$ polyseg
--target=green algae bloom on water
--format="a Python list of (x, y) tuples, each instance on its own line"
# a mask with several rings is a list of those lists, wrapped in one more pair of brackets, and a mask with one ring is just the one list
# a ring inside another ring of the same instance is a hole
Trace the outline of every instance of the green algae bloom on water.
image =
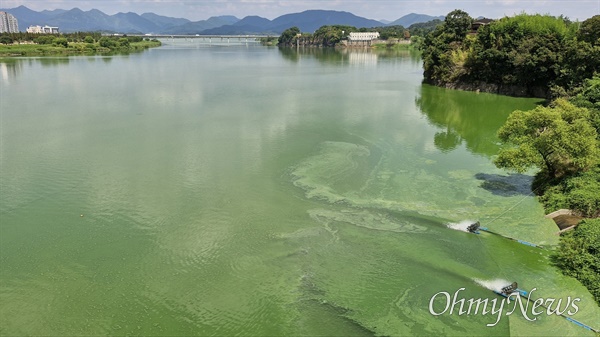
[(404, 335), (584, 335), (589, 332), (559, 317), (543, 315), (533, 323), (515, 314), (488, 328), (491, 316), (433, 316), (427, 308), (433, 294), (467, 288), (461, 295), (471, 298), (497, 298), (481, 281), (516, 278), (523, 289), (536, 288), (541, 297), (582, 298), (575, 319), (600, 327), (600, 310), (584, 287), (551, 267), (548, 252), (484, 233), (479, 236), (451, 229), (446, 225), (475, 218), (496, 232), (550, 247), (557, 244), (556, 228), (527, 190), (529, 176), (510, 176), (494, 167), (490, 159), (499, 150), (495, 133), (512, 110), (534, 108), (536, 100), (452, 91), (422, 85), (421, 63), (415, 54), (353, 51), (283, 50), (244, 44), (210, 44), (175, 39), (141, 54), (37, 59), (21, 58), (0, 63), (1, 120), (0, 147), (0, 335)]

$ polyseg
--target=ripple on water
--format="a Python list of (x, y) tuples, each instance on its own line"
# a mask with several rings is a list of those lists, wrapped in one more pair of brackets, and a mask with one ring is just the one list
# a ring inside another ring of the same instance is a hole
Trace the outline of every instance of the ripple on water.
[(353, 209), (337, 210), (317, 209), (309, 210), (309, 214), (311, 218), (321, 223), (326, 224), (333, 221), (351, 224), (355, 226), (361, 227), (373, 230), (385, 231), (401, 233), (422, 233), (427, 231), (426, 227), (412, 223), (406, 220), (394, 218), (382, 212), (377, 212), (363, 209), (359, 210)]
[(296, 166), (292, 173), (293, 181), (294, 185), (305, 190), (307, 198), (323, 199), (332, 203), (345, 202), (351, 203), (353, 201), (347, 196), (341, 194), (338, 187), (342, 181), (353, 175), (359, 166), (358, 158), (367, 157), (371, 154), (368, 148), (364, 146), (350, 143), (338, 142), (324, 142), (319, 153)]

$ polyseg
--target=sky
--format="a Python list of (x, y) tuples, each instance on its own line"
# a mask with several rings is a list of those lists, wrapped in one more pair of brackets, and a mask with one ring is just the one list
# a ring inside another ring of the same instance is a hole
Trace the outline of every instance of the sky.
[(572, 20), (582, 21), (600, 13), (600, 0), (573, 0), (569, 1), (513, 0), (496, 1), (476, 0), (453, 1), (439, 0), (430, 1), (402, 0), (299, 0), (295, 1), (259, 0), (27, 0), (0, 0), (0, 8), (13, 8), (23, 5), (33, 10), (71, 9), (77, 7), (83, 10), (98, 9), (110, 15), (120, 12), (134, 12), (139, 14), (151, 12), (161, 15), (186, 18), (194, 21), (203, 20), (212, 16), (233, 15), (241, 19), (246, 16), (255, 15), (270, 19), (286, 14), (312, 9), (321, 9), (345, 11), (371, 19), (393, 21), (409, 13), (427, 14), (432, 16), (445, 15), (455, 9), (462, 9), (474, 17), (498, 18), (524, 12), (566, 16)]

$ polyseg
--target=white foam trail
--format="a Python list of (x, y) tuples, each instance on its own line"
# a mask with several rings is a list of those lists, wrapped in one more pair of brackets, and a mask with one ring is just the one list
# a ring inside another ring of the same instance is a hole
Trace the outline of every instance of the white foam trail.
[(501, 292), (503, 287), (504, 287), (511, 284), (513, 282), (502, 279), (486, 280), (474, 279), (475, 282), (482, 286), (486, 288), (494, 291)]
[(451, 229), (457, 230), (465, 232), (468, 232), (467, 227), (472, 224), (476, 222), (475, 220), (463, 220), (463, 221), (456, 223), (447, 223), (446, 226)]

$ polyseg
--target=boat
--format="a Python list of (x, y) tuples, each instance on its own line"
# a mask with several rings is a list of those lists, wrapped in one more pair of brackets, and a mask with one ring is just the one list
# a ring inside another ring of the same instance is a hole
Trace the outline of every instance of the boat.
[(480, 230), (488, 231), (488, 229), (484, 227), (481, 227), (481, 225), (479, 221), (476, 222), (471, 224), (465, 229), (468, 231), (468, 232), (476, 234), (480, 234)]
[(528, 292), (524, 290), (518, 288), (518, 283), (516, 282), (512, 282), (512, 283), (505, 286), (500, 289), (500, 291), (496, 290), (492, 291), (497, 294), (507, 298), (513, 294), (517, 293), (522, 296), (527, 296)]

